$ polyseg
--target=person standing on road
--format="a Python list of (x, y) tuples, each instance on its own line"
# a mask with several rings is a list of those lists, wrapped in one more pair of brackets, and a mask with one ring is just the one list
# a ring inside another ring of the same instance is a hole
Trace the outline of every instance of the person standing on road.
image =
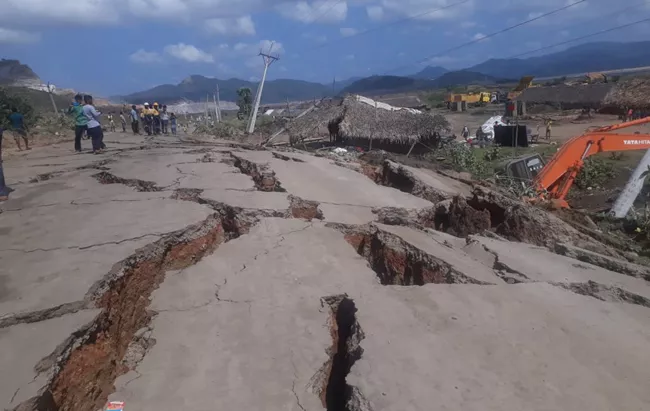
[(83, 111), (83, 97), (79, 94), (74, 97), (74, 100), (71, 105), (68, 109), (67, 113), (73, 117), (75, 121), (75, 137), (74, 148), (76, 153), (82, 153), (82, 148), (81, 141), (84, 134), (87, 128), (88, 120)]
[(9, 188), (6, 186), (4, 177), (2, 159), (2, 142), (4, 129), (0, 125), (0, 201), (7, 201), (9, 193)]
[(101, 114), (93, 105), (93, 100), (91, 95), (84, 95), (84, 103), (83, 110), (84, 114), (88, 120), (87, 131), (92, 140), (93, 154), (99, 154), (103, 152), (103, 131), (99, 119)]
[(546, 136), (545, 136), (547, 140), (550, 140), (551, 138), (551, 127), (552, 123), (550, 119), (547, 119), (546, 122)]
[(126, 133), (126, 120), (123, 110), (122, 112), (121, 110), (119, 115), (122, 129), (122, 133)]
[(111, 132), (115, 132), (116, 130), (113, 113), (109, 112), (107, 116), (107, 118), (109, 122), (109, 128)]
[(177, 119), (174, 113), (171, 113), (170, 118), (171, 131), (172, 135), (176, 135), (177, 133)]
[(167, 111), (167, 106), (163, 104), (161, 114), (162, 129), (162, 133), (164, 134), (168, 134), (169, 132), (169, 123), (170, 117), (169, 119), (169, 114)]
[(160, 115), (159, 106), (157, 102), (154, 102), (153, 106), (151, 110), (153, 117), (153, 134), (158, 136), (161, 132), (161, 120)]
[(130, 113), (131, 125), (134, 136), (135, 135), (139, 134), (139, 121), (140, 119), (136, 109), (136, 105), (132, 105)]
[(19, 151), (23, 151), (22, 150), (20, 143), (21, 136), (25, 144), (26, 150), (30, 150), (28, 141), (27, 132), (24, 122), (24, 118), (23, 114), (19, 113), (17, 108), (13, 107), (12, 112), (9, 116), (9, 120), (14, 134), (14, 138)]
[(144, 130), (147, 135), (147, 136), (151, 136), (153, 131), (152, 129), (153, 125), (153, 110), (150, 108), (149, 103), (145, 102), (144, 104), (144, 108), (142, 112), (143, 121), (144, 125)]

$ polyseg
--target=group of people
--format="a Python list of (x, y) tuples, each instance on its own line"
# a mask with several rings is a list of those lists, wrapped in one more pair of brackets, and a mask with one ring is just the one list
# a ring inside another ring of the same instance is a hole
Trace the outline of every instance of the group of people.
[(101, 113), (94, 107), (92, 96), (88, 95), (83, 96), (79, 94), (75, 96), (67, 112), (70, 115), (72, 115), (75, 121), (75, 140), (74, 147), (76, 153), (82, 153), (81, 141), (84, 134), (88, 135), (92, 142), (92, 150), (93, 154), (101, 154), (106, 148), (103, 140), (104, 136), (100, 120)]
[(137, 107), (132, 104), (130, 115), (133, 134), (139, 134), (140, 124), (141, 122), (145, 132), (148, 136), (164, 134), (168, 134), (177, 135), (177, 119), (174, 113), (168, 113), (166, 104), (161, 106), (157, 103), (151, 105), (145, 101), (142, 109), (138, 112)]
[[(81, 142), (85, 133), (92, 141), (93, 153), (100, 154), (106, 147), (103, 141), (103, 131), (100, 119), (101, 113), (94, 107), (92, 96), (88, 95), (76, 95), (67, 113), (75, 118), (75, 152), (82, 153)], [(168, 113), (166, 105), (159, 106), (157, 102), (152, 105), (145, 103), (139, 111), (136, 105), (132, 105), (129, 115), (133, 134), (140, 134), (140, 123), (148, 136), (164, 134), (177, 134), (177, 119), (174, 113)], [(126, 132), (128, 126), (124, 108), (119, 114), (122, 132)], [(108, 122), (107, 126), (109, 130), (115, 132), (116, 127), (113, 113), (108, 113), (106, 117)]]

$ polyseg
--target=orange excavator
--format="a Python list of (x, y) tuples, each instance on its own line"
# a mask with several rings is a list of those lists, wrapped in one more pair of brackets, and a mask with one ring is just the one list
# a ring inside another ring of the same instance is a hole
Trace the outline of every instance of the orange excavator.
[(596, 153), (650, 149), (650, 134), (625, 134), (611, 133), (615, 131), (634, 126), (650, 123), (650, 117), (595, 129), (567, 141), (556, 153), (546, 165), (539, 154), (534, 154), (518, 158), (510, 161), (504, 165), (505, 174), (509, 177), (519, 181), (532, 181), (534, 187), (537, 191), (545, 193), (544, 197), (554, 203), (557, 207), (568, 208), (568, 204), (565, 199), (586, 158)]

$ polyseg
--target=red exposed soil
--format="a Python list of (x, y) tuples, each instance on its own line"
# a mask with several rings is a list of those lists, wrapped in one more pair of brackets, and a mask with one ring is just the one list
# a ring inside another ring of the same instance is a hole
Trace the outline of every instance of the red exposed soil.
[(305, 200), (295, 196), (291, 195), (289, 196), (290, 204), (290, 212), (292, 217), (295, 218), (305, 219), (309, 221), (314, 219), (318, 219), (322, 220), (324, 218), (322, 213), (319, 207), (319, 203), (315, 201)]
[(143, 257), (133, 257), (125, 262), (122, 274), (97, 301), (97, 306), (104, 310), (96, 322), (96, 333), (90, 336), (88, 341), (73, 351), (52, 383), (50, 389), (57, 411), (94, 411), (102, 407), (110, 394), (114, 390), (113, 383), (118, 376), (128, 371), (125, 366), (121, 365), (126, 351), (136, 332), (147, 325), (151, 319), (152, 313), (147, 310), (150, 295), (164, 279), (166, 270), (183, 268), (191, 265), (225, 241), (226, 237), (222, 222), (217, 222), (214, 226), (197, 237), (174, 244), (170, 242), (159, 244), (162, 249)]

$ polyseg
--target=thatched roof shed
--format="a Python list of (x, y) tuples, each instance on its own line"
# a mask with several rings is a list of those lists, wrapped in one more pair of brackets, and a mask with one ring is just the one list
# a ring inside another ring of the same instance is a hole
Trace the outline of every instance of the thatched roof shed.
[(450, 124), (443, 115), (432, 115), (416, 111), (392, 107), (382, 104), (369, 104), (368, 99), (354, 95), (350, 95), (338, 104), (333, 104), (328, 107), (320, 108), (294, 121), (289, 128), (289, 134), (301, 138), (306, 138), (316, 135), (319, 128), (323, 126), (331, 125), (336, 128), (340, 137), (346, 138), (379, 141), (401, 144), (407, 144), (432, 138), (436, 135), (450, 130)]
[(287, 127), (290, 136), (300, 139), (305, 139), (328, 133), (327, 127), (330, 122), (335, 121), (341, 117), (344, 111), (344, 107), (341, 100), (331, 100), (327, 101), (323, 101), (309, 112), (293, 120)]
[(620, 108), (624, 108), (641, 109), (645, 110), (650, 109), (650, 77), (634, 77), (617, 82), (604, 99), (604, 104), (608, 106), (616, 106)]
[(542, 87), (534, 87), (526, 89), (518, 96), (517, 100), (525, 102), (528, 104), (544, 104), (564, 106), (583, 107), (597, 108), (603, 106), (605, 99), (614, 86), (611, 82), (601, 84), (592, 84), (562, 85)]

